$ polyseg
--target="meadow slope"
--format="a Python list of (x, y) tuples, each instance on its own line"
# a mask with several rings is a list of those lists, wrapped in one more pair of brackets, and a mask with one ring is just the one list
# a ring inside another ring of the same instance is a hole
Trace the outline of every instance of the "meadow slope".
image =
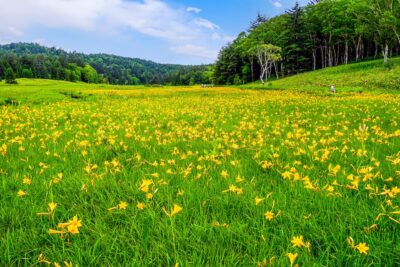
[(400, 57), (391, 58), (390, 64), (384, 66), (381, 59), (339, 66), (305, 73), (283, 78), (278, 80), (272, 80), (263, 87), (259, 82), (242, 86), (242, 88), (263, 89), (280, 89), (300, 91), (329, 91), (330, 86), (333, 85), (337, 88), (338, 92), (351, 91), (380, 91), (384, 90), (388, 91), (400, 91)]

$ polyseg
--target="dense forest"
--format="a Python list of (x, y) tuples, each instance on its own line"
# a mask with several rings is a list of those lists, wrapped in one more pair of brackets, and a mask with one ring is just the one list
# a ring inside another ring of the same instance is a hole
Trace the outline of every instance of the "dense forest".
[(39, 78), (72, 81), (80, 81), (92, 83), (129, 84), (129, 85), (146, 84), (156, 84), (187, 85), (205, 83), (211, 83), (212, 75), (211, 66), (190, 66), (166, 64), (160, 64), (145, 60), (129, 58), (104, 54), (93, 54), (87, 55), (80, 53), (72, 52), (70, 53), (60, 49), (43, 47), (37, 44), (25, 43), (14, 43), (0, 46), (0, 79), (5, 79), (10, 83), (14, 82), (16, 78)]
[(391, 56), (400, 55), (400, 0), (312, 0), (307, 6), (302, 7), (298, 4), (280, 16), (269, 18), (259, 14), (246, 32), (242, 32), (234, 41), (222, 49), (215, 65), (214, 79), (217, 84), (239, 84), (251, 82), (263, 77), (264, 74), (280, 77), (307, 71), (314, 70), (367, 59), (382, 57), (386, 64)]

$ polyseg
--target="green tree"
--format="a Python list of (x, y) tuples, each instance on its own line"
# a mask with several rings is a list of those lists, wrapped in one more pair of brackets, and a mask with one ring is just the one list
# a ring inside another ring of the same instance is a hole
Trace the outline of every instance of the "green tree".
[(98, 75), (96, 70), (91, 66), (87, 64), (86, 64), (84, 68), (83, 68), (81, 72), (82, 78), (80, 79), (84, 82), (89, 83), (96, 83), (98, 80)]
[[(278, 61), (282, 59), (281, 55), (282, 49), (279, 47), (275, 46), (271, 44), (263, 44), (255, 47), (254, 48), (254, 52), (257, 56), (261, 69), (260, 79), (263, 85), (264, 85), (270, 75), (273, 67), (277, 70), (276, 64)], [(279, 79), (278, 73), (276, 70), (277, 79), (278, 77)]]
[(189, 86), (190, 85), (192, 86), (196, 84), (195, 78), (193, 77), (191, 77), (189, 82)]
[(16, 77), (16, 76), (12, 68), (10, 67), (8, 67), (5, 72), (5, 79), (7, 84), (17, 84)]
[(22, 71), (21, 75), (23, 76), (21, 77), (28, 78), (33, 78), (33, 73), (31, 69), (29, 68), (24, 68)]
[(387, 63), (390, 51), (397, 42), (400, 44), (399, 25), (398, 12), (400, 12), (400, 0), (371, 0), (370, 6), (370, 10), (372, 15), (370, 18), (370, 24), (375, 32), (379, 43), (382, 49), (382, 54), (384, 58), (384, 63)]
[(306, 70), (310, 65), (309, 61), (310, 45), (309, 40), (305, 26), (305, 19), (304, 10), (297, 1), (294, 7), (286, 12), (286, 22), (285, 43), (282, 48), (284, 52), (286, 60), (286, 69), (290, 74), (294, 74)]
[(135, 85), (139, 85), (140, 84), (140, 80), (136, 77), (132, 77), (132, 84)]
[(234, 83), (235, 85), (239, 85), (242, 84), (242, 81), (239, 74), (236, 74), (234, 78), (233, 84)]

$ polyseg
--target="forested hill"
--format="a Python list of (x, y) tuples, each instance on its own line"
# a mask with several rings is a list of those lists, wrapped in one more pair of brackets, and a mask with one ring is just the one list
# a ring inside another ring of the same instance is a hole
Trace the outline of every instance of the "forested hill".
[(392, 56), (400, 55), (400, 0), (311, 0), (305, 8), (297, 4), (282, 15), (271, 18), (260, 15), (252, 22), (250, 27), (246, 32), (242, 32), (233, 42), (222, 49), (215, 65), (215, 83), (220, 84), (240, 84), (255, 81), (266, 76), (276, 76), (280, 77), (358, 61), (379, 58), (383, 58), (382, 64)]
[(85, 54), (74, 52), (67, 52), (61, 49), (45, 47), (37, 44), (29, 43), (14, 43), (0, 46), (0, 79), (25, 78), (38, 78), (73, 81), (80, 81), (92, 83), (127, 84), (158, 84), (185, 85), (201, 83), (211, 83), (211, 67), (206, 65), (196, 66), (189, 66), (169, 64), (159, 64), (151, 61), (105, 54)]

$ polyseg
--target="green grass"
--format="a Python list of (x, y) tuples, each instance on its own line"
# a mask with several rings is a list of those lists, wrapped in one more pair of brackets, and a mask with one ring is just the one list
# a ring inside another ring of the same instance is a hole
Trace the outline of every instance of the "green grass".
[(259, 82), (242, 86), (243, 88), (260, 89), (276, 89), (314, 91), (329, 91), (331, 85), (334, 85), (339, 92), (350, 91), (388, 91), (400, 91), (400, 57), (392, 58), (388, 66), (384, 66), (382, 59), (339, 66), (305, 73), (267, 82), (263, 87)]
[[(292, 90), (244, 90), (236, 88), (170, 88), (118, 87), (103, 85), (91, 85), (41, 80), (19, 80), (19, 86), (0, 85), (0, 96), (5, 99), (14, 97), (21, 105), (3, 104), (0, 109), (0, 266), (33, 266), (69, 262), (81, 266), (174, 266), (178, 263), (182, 266), (256, 266), (265, 259), (275, 258), (274, 266), (291, 266), (286, 253), (298, 253), (296, 262), (301, 266), (395, 266), (400, 264), (400, 215), (393, 213), (400, 210), (400, 98), (390, 93), (348, 92), (334, 95), (327, 93), (305, 93)], [(49, 229), (64, 230), (56, 225), (70, 221), (75, 215), (83, 222), (78, 234), (67, 233), (63, 236), (49, 233)], [(368, 254), (361, 254), (345, 240), (351, 237), (356, 245), (364, 242), (369, 248)], [(290, 240), (301, 235), (309, 247), (294, 248)], [(149, 200), (140, 184), (148, 179), (152, 180), (149, 190), (154, 196)], [(170, 219), (163, 210), (170, 212), (175, 203), (184, 209)], [(41, 212), (47, 212), (50, 201), (59, 204), (50, 216), (37, 216)], [(121, 201), (128, 202), (125, 210), (117, 208)], [(265, 212), (273, 212), (272, 221), (265, 218)], [(136, 207), (139, 202), (146, 206), (142, 211)], [(256, 197), (264, 199), (258, 206), (255, 202)], [(18, 196), (20, 190), (27, 195)]]
[(38, 103), (58, 101), (63, 100), (71, 96), (78, 96), (87, 97), (90, 93), (86, 92), (90, 90), (129, 90), (144, 89), (146, 86), (122, 86), (98, 84), (75, 83), (63, 81), (36, 79), (18, 79), (18, 85), (9, 85), (4, 82), (6, 81), (0, 82), (0, 104), (7, 100), (15, 100), (20, 103)]

